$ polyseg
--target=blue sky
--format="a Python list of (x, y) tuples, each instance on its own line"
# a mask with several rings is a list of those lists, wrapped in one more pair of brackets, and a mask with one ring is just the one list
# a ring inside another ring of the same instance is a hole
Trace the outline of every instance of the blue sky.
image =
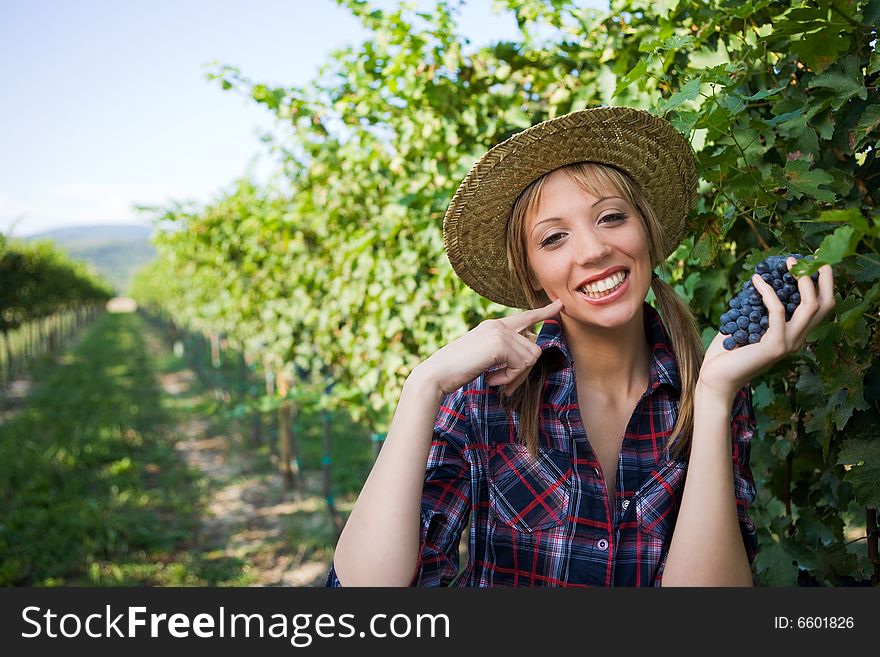
[[(248, 171), (262, 177), (274, 168), (266, 149), (257, 136), (272, 129), (273, 117), (260, 106), (205, 79), (208, 63), (218, 60), (238, 67), (253, 80), (282, 84), (306, 84), (334, 49), (363, 41), (367, 34), (349, 14), (332, 0), (0, 0), (0, 71), (4, 83), (0, 105), (0, 232), (24, 236), (63, 226), (146, 222), (133, 209), (134, 204), (165, 205), (173, 199), (207, 202)], [(462, 12), (462, 30), (476, 45), (518, 34), (512, 16), (493, 14), (491, 0), (470, 0)], [(582, 5), (608, 5), (602, 0), (583, 0)], [(397, 4), (383, 0), (380, 6)]]

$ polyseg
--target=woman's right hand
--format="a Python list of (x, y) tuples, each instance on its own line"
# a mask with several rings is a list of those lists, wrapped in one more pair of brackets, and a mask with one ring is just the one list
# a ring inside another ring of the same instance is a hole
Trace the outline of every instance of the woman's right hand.
[(544, 307), (525, 311), (504, 318), (486, 320), (464, 335), (443, 347), (416, 367), (421, 379), (433, 385), (445, 395), (454, 391), (478, 377), (484, 371), (498, 367), (486, 376), (487, 386), (505, 385), (505, 394), (510, 395), (525, 379), (528, 373), (542, 353), (541, 348), (520, 332), (535, 324), (558, 314), (563, 307), (562, 301), (558, 299)]

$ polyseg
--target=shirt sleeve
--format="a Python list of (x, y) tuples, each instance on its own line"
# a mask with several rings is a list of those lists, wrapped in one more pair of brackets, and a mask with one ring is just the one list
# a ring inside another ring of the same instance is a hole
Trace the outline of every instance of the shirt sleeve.
[(753, 562), (757, 552), (758, 545), (756, 528), (749, 515), (749, 510), (755, 499), (756, 489), (750, 465), (750, 444), (755, 432), (756, 423), (750, 386), (747, 385), (738, 392), (733, 405), (731, 420), (732, 453), (734, 474), (734, 483), (738, 518), (749, 563)]
[(447, 395), (443, 400), (435, 424), (432, 443), (428, 457), (421, 506), (421, 545), (418, 563), (410, 586), (448, 586), (459, 573), (459, 540), (471, 513), (471, 493), (470, 466), (465, 456), (469, 445), (467, 398), (467, 386)]
[(342, 586), (336, 574), (334, 565), (331, 561), (330, 569), (324, 586), (327, 587), (340, 587)]
[[(466, 394), (464, 387), (444, 397), (437, 416), (427, 463), (421, 505), (420, 553), (410, 586), (446, 586), (459, 574), (459, 539), (471, 512), (470, 487), (470, 468), (464, 456), (468, 444)], [(342, 587), (332, 563), (324, 586)]]
[[(752, 563), (757, 552), (757, 532), (748, 512), (755, 499), (756, 489), (750, 466), (750, 443), (755, 431), (756, 423), (752, 403), (751, 388), (747, 385), (738, 392), (733, 403), (731, 418), (731, 430), (734, 485), (738, 518), (748, 561)], [(668, 546), (658, 568), (653, 584), (656, 588), (662, 586), (662, 578), (668, 555)]]

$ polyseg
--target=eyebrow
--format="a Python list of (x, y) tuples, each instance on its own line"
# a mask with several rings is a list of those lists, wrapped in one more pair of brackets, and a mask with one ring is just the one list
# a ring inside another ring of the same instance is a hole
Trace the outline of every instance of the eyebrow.
[[(543, 219), (536, 224), (533, 228), (531, 232), (533, 233), (539, 226), (545, 223), (555, 221), (561, 221), (563, 218), (554, 216)], [(617, 199), (625, 201), (625, 198), (615, 195), (598, 198), (590, 207), (594, 207), (598, 204), (604, 201), (612, 199)]]

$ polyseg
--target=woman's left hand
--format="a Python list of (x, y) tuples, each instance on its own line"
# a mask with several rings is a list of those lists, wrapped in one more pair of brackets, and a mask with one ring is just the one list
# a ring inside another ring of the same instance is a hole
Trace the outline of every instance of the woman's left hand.
[[(752, 278), (752, 282), (759, 293), (768, 312), (769, 324), (766, 332), (758, 343), (743, 345), (729, 351), (723, 348), (722, 343), (726, 336), (719, 333), (707, 349), (700, 372), (698, 383), (704, 387), (733, 399), (737, 391), (758, 374), (800, 348), (811, 330), (823, 321), (835, 305), (832, 267), (825, 265), (818, 270), (818, 295), (815, 284), (808, 275), (796, 279), (801, 300), (789, 321), (785, 322), (785, 309), (774, 289), (756, 274)], [(786, 261), (789, 269), (798, 261), (791, 257)]]

